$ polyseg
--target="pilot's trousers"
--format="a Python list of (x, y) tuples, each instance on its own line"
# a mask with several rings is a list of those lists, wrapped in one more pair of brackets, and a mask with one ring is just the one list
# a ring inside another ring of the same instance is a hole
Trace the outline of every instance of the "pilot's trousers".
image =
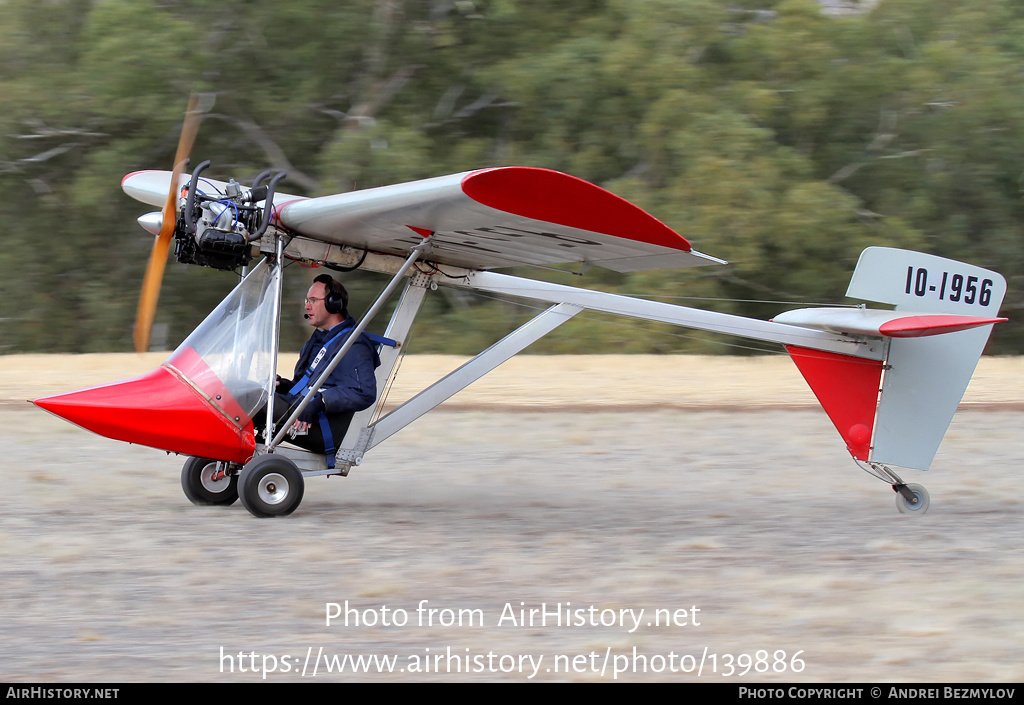
[[(291, 434), (285, 435), (285, 441), (307, 450), (324, 454), (326, 446), (323, 432), (319, 420), (312, 422), (307, 434), (291, 436)], [(343, 440), (354, 415), (352, 411), (327, 414), (335, 452)], [(278, 392), (275, 396), (274, 411), (276, 430), (280, 430), (280, 424), (285, 421), (300, 401), (301, 397)], [(253, 419), (256, 436), (262, 436), (266, 423), (265, 407), (255, 415)]]

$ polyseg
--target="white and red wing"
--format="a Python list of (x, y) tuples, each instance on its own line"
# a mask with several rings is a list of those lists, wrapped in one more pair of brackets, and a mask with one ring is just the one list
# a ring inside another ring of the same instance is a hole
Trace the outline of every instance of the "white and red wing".
[[(434, 232), (430, 261), (475, 269), (577, 262), (624, 272), (718, 264), (724, 261), (694, 251), (686, 239), (637, 206), (584, 180), (551, 170), (523, 167), (499, 167), (317, 198), (305, 198), (276, 194), (277, 223), (308, 238), (384, 253), (404, 255), (425, 236)], [(153, 203), (162, 188), (166, 194), (167, 172), (136, 172), (123, 179), (124, 192), (143, 202)], [(202, 179), (199, 186), (222, 188), (223, 183)]]
[(663, 223), (631, 203), (581, 179), (545, 169), (505, 166), (285, 204), (278, 213), (281, 224), (310, 237), (388, 253), (403, 254), (426, 234), (434, 232), (432, 260), (472, 268), (494, 268), (520, 264), (543, 265), (572, 262), (596, 265), (622, 272), (683, 267), (722, 262), (693, 251), (688, 241)]

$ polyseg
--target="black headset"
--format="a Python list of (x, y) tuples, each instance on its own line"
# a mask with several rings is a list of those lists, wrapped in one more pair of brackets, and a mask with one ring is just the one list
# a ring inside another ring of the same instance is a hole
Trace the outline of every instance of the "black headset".
[(325, 284), (325, 295), (324, 302), (325, 310), (331, 314), (342, 314), (346, 313), (348, 298), (347, 292), (343, 285), (333, 279), (330, 275), (325, 274), (315, 277), (314, 282)]

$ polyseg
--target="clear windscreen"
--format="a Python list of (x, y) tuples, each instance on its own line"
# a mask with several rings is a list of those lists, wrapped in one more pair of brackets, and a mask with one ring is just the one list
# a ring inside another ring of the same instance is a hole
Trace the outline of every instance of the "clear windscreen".
[(264, 406), (268, 397), (267, 390), (275, 368), (272, 364), (272, 353), (276, 331), (276, 304), (275, 295), (280, 268), (270, 266), (264, 259), (183, 342), (164, 364), (181, 375), (227, 417), (229, 421), (239, 426), (247, 425), (255, 412)]

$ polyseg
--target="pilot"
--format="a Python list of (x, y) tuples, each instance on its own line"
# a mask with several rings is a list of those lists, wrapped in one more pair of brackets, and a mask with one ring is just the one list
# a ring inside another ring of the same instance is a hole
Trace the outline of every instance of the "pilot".
[[(294, 435), (290, 442), (312, 451), (326, 453), (331, 468), (338, 443), (342, 441), (355, 412), (368, 408), (377, 400), (375, 369), (381, 364), (376, 345), (367, 334), (362, 334), (327, 378), (293, 425)], [(275, 402), (275, 418), (279, 423), (287, 418), (348, 338), (357, 324), (347, 311), (348, 294), (344, 286), (329, 275), (323, 274), (315, 278), (305, 297), (305, 318), (315, 330), (300, 352), (293, 379), (278, 378)]]

